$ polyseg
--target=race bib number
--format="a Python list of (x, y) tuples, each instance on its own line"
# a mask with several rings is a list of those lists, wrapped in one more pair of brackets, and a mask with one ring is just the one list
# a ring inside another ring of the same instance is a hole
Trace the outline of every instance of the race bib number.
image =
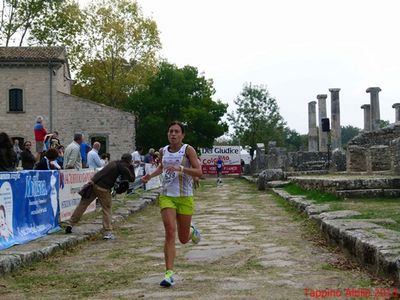
[(177, 175), (177, 172), (173, 172), (167, 173), (169, 172), (163, 172), (163, 185), (166, 186), (170, 185), (173, 182)]

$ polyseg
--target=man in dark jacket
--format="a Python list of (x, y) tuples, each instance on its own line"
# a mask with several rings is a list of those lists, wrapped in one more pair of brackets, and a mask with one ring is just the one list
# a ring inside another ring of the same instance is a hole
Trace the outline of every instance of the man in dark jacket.
[(22, 164), (22, 168), (25, 170), (32, 170), (34, 166), (35, 162), (35, 158), (31, 151), (32, 144), (30, 141), (26, 141), (24, 144), (24, 148), (20, 155)]
[(66, 233), (72, 233), (72, 227), (79, 222), (81, 217), (91, 202), (98, 198), (102, 208), (103, 218), (104, 239), (109, 240), (114, 239), (114, 235), (112, 233), (112, 209), (111, 211), (112, 203), (111, 190), (115, 183), (119, 175), (121, 175), (123, 180), (127, 180), (131, 182), (135, 181), (134, 168), (132, 162), (132, 158), (131, 154), (127, 153), (122, 155), (121, 160), (108, 163), (104, 168), (99, 171), (91, 178), (90, 182), (93, 186), (92, 192), (90, 194), (86, 199), (82, 197), (79, 204), (73, 213), (69, 222), (65, 230)]

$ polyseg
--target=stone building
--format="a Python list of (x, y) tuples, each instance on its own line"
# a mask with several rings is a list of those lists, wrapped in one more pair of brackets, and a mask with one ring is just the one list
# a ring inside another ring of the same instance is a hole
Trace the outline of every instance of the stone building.
[(111, 153), (111, 159), (118, 159), (124, 151), (131, 153), (135, 146), (135, 118), (133, 114), (110, 107), (85, 99), (74, 96), (70, 94), (73, 82), (71, 76), (65, 50), (63, 47), (0, 47), (0, 131), (5, 131), (13, 138), (17, 138), (21, 141), (28, 140), (34, 142), (33, 126), (37, 116), (44, 116), (44, 125), (48, 132), (58, 130), (61, 143), (66, 146), (72, 141), (74, 133), (79, 132), (84, 134), (86, 142), (91, 144), (95, 141), (101, 142), (102, 146), (101, 151)]

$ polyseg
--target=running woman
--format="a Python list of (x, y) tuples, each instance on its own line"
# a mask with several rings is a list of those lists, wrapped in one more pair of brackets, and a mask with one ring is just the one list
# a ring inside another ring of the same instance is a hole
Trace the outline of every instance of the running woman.
[(200, 233), (191, 221), (195, 206), (193, 196), (193, 177), (202, 177), (202, 171), (195, 149), (191, 146), (182, 142), (185, 135), (183, 124), (177, 121), (173, 121), (168, 128), (168, 136), (169, 144), (160, 150), (161, 162), (155, 171), (142, 177), (142, 179), (145, 183), (154, 177), (163, 174), (162, 192), (159, 199), (162, 219), (165, 231), (165, 237), (164, 250), (166, 271), (165, 276), (160, 285), (164, 287), (169, 287), (175, 284), (173, 276), (174, 262), (176, 254), (175, 242), (177, 231), (179, 240), (182, 244), (186, 244), (190, 240), (196, 244), (200, 241), (201, 237)]

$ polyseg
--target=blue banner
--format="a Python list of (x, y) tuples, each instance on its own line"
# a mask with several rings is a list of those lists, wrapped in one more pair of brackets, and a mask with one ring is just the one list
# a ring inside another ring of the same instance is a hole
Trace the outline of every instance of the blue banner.
[(60, 229), (58, 224), (59, 214), (59, 171), (22, 171), (18, 172), (0, 172), (0, 251), (13, 245), (25, 243), (43, 236), (49, 233)]

